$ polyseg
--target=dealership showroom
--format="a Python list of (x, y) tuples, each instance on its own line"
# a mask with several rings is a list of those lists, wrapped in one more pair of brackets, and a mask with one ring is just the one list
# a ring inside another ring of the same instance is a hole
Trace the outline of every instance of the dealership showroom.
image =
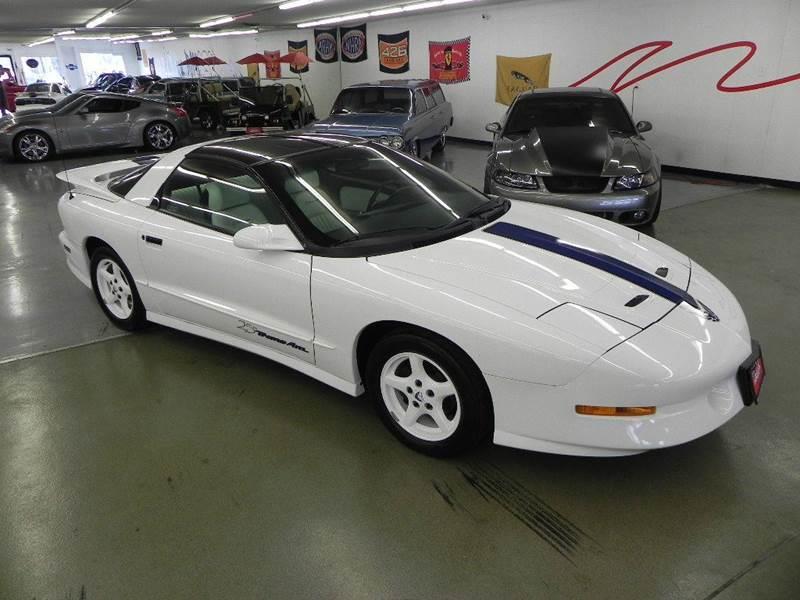
[(193, 599), (800, 599), (800, 405), (796, 392), (800, 302), (800, 0), (231, 0), (219, 4), (177, 0), (30, 0), (5, 3), (0, 27), (0, 600)]

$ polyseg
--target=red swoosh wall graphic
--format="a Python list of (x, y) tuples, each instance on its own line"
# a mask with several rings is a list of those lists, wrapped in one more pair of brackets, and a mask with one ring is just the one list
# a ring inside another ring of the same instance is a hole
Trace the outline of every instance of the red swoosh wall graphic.
[(755, 42), (745, 41), (732, 42), (711, 47), (679, 58), (652, 69), (627, 81), (624, 81), (627, 75), (637, 67), (647, 61), (652, 57), (673, 45), (672, 41), (653, 41), (633, 47), (619, 54), (589, 74), (569, 86), (576, 87), (588, 81), (623, 59), (642, 50), (649, 49), (646, 53), (637, 59), (623, 71), (610, 88), (613, 92), (619, 92), (643, 80), (684, 63), (712, 54), (738, 48), (748, 49), (746, 55), (718, 80), (716, 86), (718, 91), (731, 93), (752, 91), (776, 86), (800, 80), (800, 72), (773, 80), (745, 85), (726, 85), (727, 80), (750, 60), (757, 51)]

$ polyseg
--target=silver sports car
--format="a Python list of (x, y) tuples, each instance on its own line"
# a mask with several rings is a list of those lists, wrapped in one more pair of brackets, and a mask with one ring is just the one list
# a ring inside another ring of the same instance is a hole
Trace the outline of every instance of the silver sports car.
[(484, 192), (508, 198), (550, 204), (589, 213), (628, 225), (652, 224), (658, 218), (661, 202), (661, 168), (659, 159), (640, 134), (653, 129), (649, 121), (640, 121), (635, 126), (625, 106), (615, 93), (597, 88), (547, 88), (521, 94), (509, 108), (502, 123), (491, 123), (485, 128), (494, 134), (493, 148), (486, 168)]
[(44, 160), (57, 152), (115, 147), (146, 147), (151, 150), (164, 151), (172, 149), (179, 140), (190, 133), (190, 122), (185, 111), (181, 108), (162, 102), (116, 94), (97, 92), (78, 92), (51, 106), (0, 119), (0, 156), (16, 157), (25, 161), (36, 162)]

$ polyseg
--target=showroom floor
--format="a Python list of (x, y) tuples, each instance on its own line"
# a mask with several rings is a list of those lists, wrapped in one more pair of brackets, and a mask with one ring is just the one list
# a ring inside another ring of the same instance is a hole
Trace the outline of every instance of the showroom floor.
[[(760, 406), (749, 408), (717, 432), (680, 447), (622, 459), (570, 458), (487, 446), (459, 459), (434, 460), (398, 445), (367, 405), (267, 360), (202, 339), (155, 326), (138, 335), (124, 335), (109, 325), (91, 295), (67, 270), (57, 239), (58, 161), (34, 166), (0, 162), (0, 599), (263, 598), (790, 598), (800, 590), (800, 435), (800, 410), (791, 381), (799, 327), (800, 191), (672, 177), (665, 180), (664, 213), (651, 234), (689, 254), (720, 277), (739, 298), (765, 351), (769, 375)], [(480, 185), (485, 147), (452, 142), (438, 162), (470, 183)], [(118, 157), (111, 155), (68, 158), (70, 167)]]

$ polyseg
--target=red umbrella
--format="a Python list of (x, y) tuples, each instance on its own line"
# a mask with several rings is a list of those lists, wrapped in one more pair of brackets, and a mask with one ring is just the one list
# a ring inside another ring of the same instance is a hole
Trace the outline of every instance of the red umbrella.
[(201, 66), (205, 66), (209, 64), (202, 57), (194, 56), (189, 58), (178, 64), (178, 66), (185, 66), (189, 65), (198, 67)]
[(205, 64), (210, 66), (215, 65), (222, 65), (227, 64), (225, 61), (217, 57), (212, 55), (212, 56), (207, 57), (203, 60), (205, 60)]
[(253, 64), (267, 64), (270, 62), (264, 54), (260, 53), (254, 53), (235, 62), (242, 65)]

